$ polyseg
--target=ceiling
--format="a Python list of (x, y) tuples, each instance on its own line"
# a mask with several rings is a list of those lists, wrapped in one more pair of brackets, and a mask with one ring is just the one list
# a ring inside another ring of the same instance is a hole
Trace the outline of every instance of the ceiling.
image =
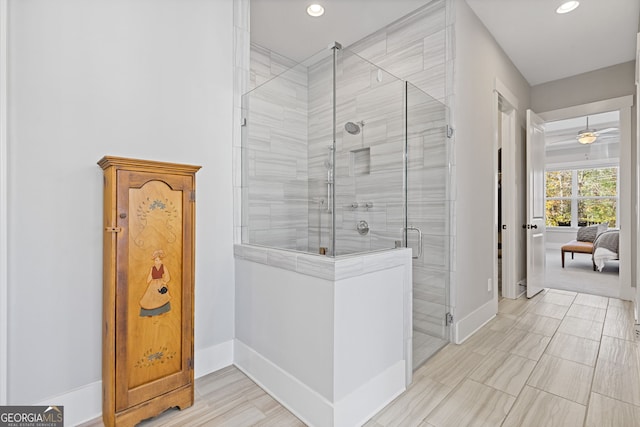
[[(251, 41), (296, 61), (300, 62), (328, 47), (332, 42), (337, 41), (346, 47), (384, 27), (430, 2), (429, 0), (258, 0), (250, 0), (250, 21)], [(306, 14), (306, 7), (313, 2), (321, 4), (325, 7), (325, 14), (317, 19)]]
[[(569, 14), (559, 15), (554, 12), (562, 0), (466, 0), (531, 86), (625, 62), (635, 59), (635, 46), (640, 17), (640, 0), (582, 0), (579, 8)], [(251, 0), (251, 41), (299, 62), (325, 48), (335, 40), (347, 46), (388, 25), (401, 17), (430, 2), (429, 0), (316, 0), (325, 7), (326, 13), (320, 18), (311, 18), (306, 13), (306, 6), (312, 1), (290, 0)]]
[(531, 86), (621, 63), (635, 59), (636, 39), (640, 17), (640, 0), (581, 0), (578, 8), (571, 13), (560, 15), (554, 11), (563, 1), (558, 0), (466, 0)]

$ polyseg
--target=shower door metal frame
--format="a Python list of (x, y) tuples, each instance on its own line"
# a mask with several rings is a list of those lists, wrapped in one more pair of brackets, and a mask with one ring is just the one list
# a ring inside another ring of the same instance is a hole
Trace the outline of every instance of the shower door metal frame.
[(342, 45), (336, 41), (331, 45), (332, 53), (332, 130), (332, 137), (330, 173), (332, 183), (330, 186), (330, 199), (327, 204), (332, 207), (330, 213), (331, 221), (329, 233), (330, 235), (331, 246), (329, 256), (334, 257), (336, 256), (336, 207), (335, 203), (336, 199), (336, 187), (335, 183), (336, 177), (335, 171), (336, 161), (337, 121), (337, 115), (336, 111), (337, 107), (336, 99), (337, 87), (337, 70), (338, 52), (342, 49)]
[[(409, 248), (409, 232), (414, 230), (418, 235), (418, 241), (417, 254), (412, 255), (412, 264), (422, 258), (423, 250), (423, 233), (420, 227), (410, 222), (409, 209), (410, 202), (409, 191), (409, 132), (409, 82), (404, 80), (404, 137), (404, 141), (403, 182), (404, 210), (403, 242), (403, 246)], [(442, 315), (443, 327), (443, 334), (441, 339), (451, 343), (451, 321), (452, 317), (450, 311), (450, 289), (449, 276), (446, 279), (444, 293), (445, 298)], [(413, 342), (414, 319), (413, 300), (415, 297), (413, 290), (415, 278), (412, 278), (412, 296), (411, 307), (412, 312), (410, 317), (411, 321), (412, 341)], [(410, 354), (407, 355), (410, 364), (413, 365), (413, 360), (414, 352), (412, 347)], [(407, 383), (411, 382), (413, 369), (408, 369), (407, 376)], [(448, 125), (445, 134), (446, 139), (451, 138)], [(450, 270), (449, 260), (447, 264), (447, 277)], [(446, 120), (448, 118), (448, 113), (444, 104)], [(446, 217), (445, 221), (450, 222), (450, 217)], [(448, 200), (448, 196), (444, 199)]]

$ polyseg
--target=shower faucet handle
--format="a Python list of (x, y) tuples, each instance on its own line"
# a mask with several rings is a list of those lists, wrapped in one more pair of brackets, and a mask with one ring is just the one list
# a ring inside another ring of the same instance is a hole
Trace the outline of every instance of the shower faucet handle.
[(365, 202), (365, 208), (368, 209), (373, 207), (373, 202)]
[(352, 202), (351, 204), (351, 208), (356, 209), (357, 209), (359, 205), (358, 202)]

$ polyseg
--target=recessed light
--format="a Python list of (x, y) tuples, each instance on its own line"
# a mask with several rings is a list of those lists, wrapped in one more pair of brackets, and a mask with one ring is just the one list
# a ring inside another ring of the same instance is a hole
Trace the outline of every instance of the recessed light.
[(570, 12), (574, 10), (579, 6), (579, 2), (577, 1), (567, 1), (559, 6), (556, 10), (556, 13), (561, 14), (569, 13)]
[(308, 6), (307, 11), (308, 14), (313, 17), (318, 17), (324, 14), (324, 7), (319, 4), (312, 4)]

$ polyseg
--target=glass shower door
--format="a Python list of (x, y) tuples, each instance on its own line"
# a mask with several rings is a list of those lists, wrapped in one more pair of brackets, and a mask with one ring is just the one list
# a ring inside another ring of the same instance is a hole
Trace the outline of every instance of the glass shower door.
[(449, 328), (447, 319), (449, 290), (449, 251), (450, 247), (449, 228), (450, 203), (449, 196), (449, 150), (446, 125), (447, 113), (445, 106), (411, 84), (406, 82), (406, 147), (407, 151), (406, 198), (407, 202), (406, 217), (407, 224), (406, 245), (413, 249), (413, 363), (414, 370), (441, 348), (449, 342)]

